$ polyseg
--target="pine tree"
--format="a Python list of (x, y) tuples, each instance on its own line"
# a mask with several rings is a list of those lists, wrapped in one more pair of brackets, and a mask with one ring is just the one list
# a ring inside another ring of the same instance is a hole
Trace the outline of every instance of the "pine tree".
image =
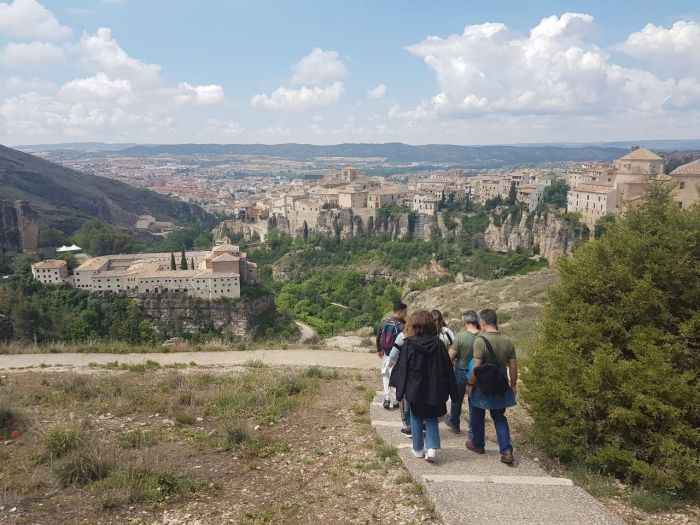
[(176, 262), (175, 257), (173, 252), (171, 252), (171, 256), (170, 269), (172, 270), (176, 270)]
[(303, 223), (303, 240), (306, 241), (307, 241), (309, 233), (308, 223), (305, 221)]
[(506, 203), (509, 205), (514, 205), (517, 201), (517, 189), (515, 183), (516, 182), (511, 182), (511, 186), (510, 187), (509, 192)]
[(696, 466), (700, 463), (700, 381), (700, 206), (679, 210), (668, 186), (657, 184), (650, 186), (644, 205), (607, 224), (605, 235), (580, 247), (571, 258), (560, 259), (561, 282), (550, 292), (550, 302), (541, 321), (541, 340), (524, 373), (524, 395), (534, 421), (534, 438), (556, 456), (592, 466), (652, 489), (683, 491), (688, 496), (700, 490), (700, 475)]
[(195, 268), (194, 260), (195, 259), (191, 258), (190, 263), (190, 269), (194, 270)]
[(188, 270), (188, 265), (184, 248), (183, 247), (181, 254), (181, 262), (180, 269), (183, 270)]

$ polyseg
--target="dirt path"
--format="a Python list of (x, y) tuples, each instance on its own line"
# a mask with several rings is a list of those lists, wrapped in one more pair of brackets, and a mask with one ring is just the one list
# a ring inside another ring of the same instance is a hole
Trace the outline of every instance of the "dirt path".
[(379, 368), (379, 364), (375, 354), (324, 350), (256, 350), (254, 351), (205, 352), (145, 353), (133, 354), (73, 353), (51, 354), (22, 354), (0, 355), (0, 370), (34, 367), (50, 368), (54, 367), (83, 368), (95, 364), (119, 363), (136, 364), (154, 360), (162, 366), (178, 364), (192, 364), (200, 366), (237, 366), (253, 361), (259, 361), (271, 366), (281, 365), (292, 366), (316, 366), (342, 368), (371, 369)]
[(295, 323), (298, 328), (300, 332), (300, 342), (307, 342), (315, 338), (317, 334), (316, 330), (312, 327), (306, 324), (299, 321), (295, 321)]

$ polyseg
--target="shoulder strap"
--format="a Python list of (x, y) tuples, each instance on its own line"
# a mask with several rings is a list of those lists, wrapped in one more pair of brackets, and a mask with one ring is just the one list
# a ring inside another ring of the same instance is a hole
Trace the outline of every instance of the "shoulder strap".
[(446, 335), (450, 345), (454, 344), (453, 343), (453, 339), (450, 335), (450, 332), (446, 330), (444, 331), (445, 335)]
[(476, 337), (483, 340), (486, 346), (489, 353), (489, 355), (497, 366), (498, 366), (498, 362), (496, 359), (494, 351), (492, 346), (490, 342), (487, 338), (482, 335)]

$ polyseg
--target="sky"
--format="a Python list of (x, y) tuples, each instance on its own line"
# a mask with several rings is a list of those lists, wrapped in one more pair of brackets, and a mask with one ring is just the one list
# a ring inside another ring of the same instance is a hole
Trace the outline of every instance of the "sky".
[(282, 143), (403, 142), (408, 143), (491, 144), (700, 138), (700, 4), (697, 0), (637, 1), (407, 0), (197, 0), (0, 0), (0, 142), (7, 145), (90, 141), (153, 143)]

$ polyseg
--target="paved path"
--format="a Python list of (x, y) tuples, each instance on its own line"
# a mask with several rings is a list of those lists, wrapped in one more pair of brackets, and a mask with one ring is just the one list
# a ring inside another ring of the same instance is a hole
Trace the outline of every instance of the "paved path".
[(104, 364), (116, 361), (127, 364), (145, 363), (148, 359), (163, 365), (170, 365), (178, 363), (194, 363), (200, 366), (234, 366), (257, 360), (269, 365), (308, 366), (367, 369), (378, 369), (380, 363), (375, 354), (324, 350), (256, 350), (252, 351), (146, 353), (126, 354), (86, 353), (30, 354), (0, 355), (0, 369), (36, 367), (87, 367), (90, 363)]
[(513, 468), (500, 463), (500, 455), (496, 443), (487, 443), (485, 455), (477, 455), (465, 449), (466, 433), (455, 435), (444, 425), (440, 424), (442, 449), (435, 464), (414, 458), (411, 451), (411, 441), (400, 434), (401, 423), (398, 411), (387, 411), (381, 407), (382, 395), (378, 393), (371, 407), (372, 423), (381, 437), (398, 448), (400, 456), (413, 477), (424, 485), (438, 513), (446, 525), (500, 525), (505, 524), (540, 525), (625, 525), (622, 521), (605, 509), (603, 505), (569, 479), (551, 477), (533, 459), (516, 455), (516, 463)]

